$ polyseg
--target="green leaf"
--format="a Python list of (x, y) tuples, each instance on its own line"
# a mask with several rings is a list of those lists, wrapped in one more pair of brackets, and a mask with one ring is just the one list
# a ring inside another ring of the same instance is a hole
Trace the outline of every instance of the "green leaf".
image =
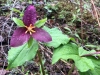
[(76, 33), (75, 32), (75, 36), (80, 40), (81, 40), (80, 36)]
[(56, 63), (59, 59), (62, 59), (67, 61), (68, 59), (72, 59), (75, 63), (75, 65), (79, 71), (84, 72), (88, 71), (90, 69), (94, 69), (94, 66), (92, 61), (90, 61), (92, 60), (85, 57), (80, 57), (78, 54), (78, 48), (76, 44), (72, 43), (68, 43), (68, 44), (61, 46), (54, 50), (52, 60), (52, 64)]
[(15, 12), (21, 13), (21, 11), (15, 8), (10, 9)]
[(92, 60), (85, 57), (80, 57), (80, 59), (79, 60), (75, 60), (75, 65), (78, 69), (79, 71), (84, 72), (85, 72), (91, 69), (92, 70), (93, 70), (95, 66), (94, 65), (92, 61), (90, 61)]
[(20, 17), (23, 17), (24, 15), (24, 13), (22, 11), (20, 14)]
[(72, 32), (70, 28), (66, 27), (63, 28), (67, 30), (72, 34)]
[(28, 42), (28, 47), (30, 47), (31, 46), (33, 42), (33, 38), (31, 36)]
[(92, 60), (92, 61), (95, 66), (96, 67), (92, 70), (90, 70), (86, 72), (80, 72), (79, 71), (80, 75), (100, 75), (100, 58), (96, 59), (95, 57), (87, 57)]
[(14, 17), (12, 18), (15, 23), (20, 27), (24, 27), (24, 25), (23, 21), (17, 18)]
[(35, 57), (36, 54), (38, 49), (38, 43), (34, 40), (32, 40), (33, 42), (31, 46), (29, 48), (28, 43), (25, 44), (21, 46), (17, 47), (11, 47), (11, 48), (8, 53), (8, 68), (6, 69), (9, 69), (19, 66), (23, 65), (25, 62), (30, 60)]
[(47, 20), (47, 18), (40, 20), (35, 23), (36, 28), (37, 27), (40, 27), (44, 25)]
[(82, 55), (90, 54), (96, 52), (95, 50), (87, 51), (82, 48), (84, 47), (79, 47), (78, 51), (79, 49), (79, 56), (84, 56)]
[(70, 40), (70, 38), (66, 35), (65, 35), (57, 28), (52, 28), (52, 29), (45, 27), (42, 28), (47, 31), (51, 36), (52, 37), (52, 41), (46, 44), (47, 46), (56, 48), (62, 44), (67, 44)]
[(85, 45), (86, 47), (97, 48), (97, 46), (95, 45)]
[[(61, 46), (54, 50), (52, 60), (52, 64), (56, 63), (60, 58), (69, 59), (70, 59), (70, 55), (72, 59), (73, 55), (75, 58), (78, 54), (78, 48), (76, 44), (72, 43), (68, 43), (68, 44)], [(77, 59), (76, 57), (75, 59)]]

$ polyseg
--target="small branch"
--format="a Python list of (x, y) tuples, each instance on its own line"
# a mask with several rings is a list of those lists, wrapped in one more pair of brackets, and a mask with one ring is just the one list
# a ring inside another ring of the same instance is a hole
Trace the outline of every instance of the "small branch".
[(82, 44), (83, 46), (83, 21), (82, 20), (83, 20), (82, 16), (83, 10), (82, 6), (83, 6), (82, 0), (80, 0), (80, 8), (81, 18), (81, 32)]
[(100, 23), (97, 11), (96, 7), (93, 0), (91, 0), (91, 3), (93, 7), (95, 14), (95, 16), (97, 20), (99, 27), (100, 25)]
[[(14, 8), (15, 5), (17, 0), (15, 0), (11, 9)], [(12, 20), (13, 11), (12, 9), (11, 14), (11, 18)]]

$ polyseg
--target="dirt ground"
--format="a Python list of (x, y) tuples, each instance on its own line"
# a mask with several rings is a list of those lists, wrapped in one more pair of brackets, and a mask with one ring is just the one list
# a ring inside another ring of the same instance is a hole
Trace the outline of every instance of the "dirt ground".
[[(17, 26), (11, 19), (11, 17), (15, 17), (20, 18), (20, 14), (17, 12), (11, 11), (11, 9), (9, 8), (13, 7), (21, 11), (29, 4), (28, 2), (24, 2), (16, 1), (13, 5), (13, 1), (12, 4), (8, 6), (6, 5), (1, 5), (3, 4), (7, 4), (1, 1), (0, 2), (0, 75), (41, 75), (40, 72), (39, 63), (39, 59), (36, 55), (35, 59), (33, 59), (33, 61), (26, 62), (23, 66), (16, 68), (15, 68), (11, 70), (6, 70), (7, 66), (7, 55), (10, 48), (10, 39), (12, 35), (14, 30), (15, 30)], [(42, 19), (46, 15), (48, 19), (48, 23), (47, 21), (46, 25), (51, 28), (56, 27), (57, 27), (65, 34), (69, 35), (69, 37), (73, 37), (78, 41), (76, 42), (81, 43), (83, 42), (79, 40), (79, 38), (74, 35), (67, 33), (69, 31), (65, 29), (65, 27), (69, 27), (73, 33), (77, 32), (77, 33), (80, 37), (84, 41), (82, 45), (86, 44), (87, 42), (92, 44), (96, 44), (96, 45), (100, 44), (100, 37), (99, 39), (100, 34), (100, 30), (98, 25), (96, 25), (97, 23), (96, 19), (91, 19), (92, 14), (88, 13), (84, 14), (83, 19), (83, 25), (81, 29), (81, 23), (80, 21), (75, 21), (73, 25), (67, 25), (68, 19), (66, 22), (66, 19), (58, 19), (58, 17), (57, 15), (59, 11), (53, 11), (52, 13), (48, 13), (46, 12), (48, 11), (43, 8), (45, 3), (41, 1), (33, 1), (34, 4), (38, 4), (36, 6), (38, 14), (38, 15), (37, 19)], [(72, 65), (69, 63), (65, 63), (64, 61), (60, 61), (53, 65), (51, 63), (52, 56), (53, 52), (52, 48), (45, 47), (44, 45), (40, 44), (40, 48), (41, 54), (42, 55), (44, 60), (45, 60), (44, 64), (45, 70), (48, 75), (67, 75)], [(71, 75), (79, 75), (75, 67)], [(82, 29), (83, 35), (81, 35), (81, 31)], [(70, 18), (70, 16), (67, 16), (67, 18)], [(51, 18), (53, 16), (56, 18)]]

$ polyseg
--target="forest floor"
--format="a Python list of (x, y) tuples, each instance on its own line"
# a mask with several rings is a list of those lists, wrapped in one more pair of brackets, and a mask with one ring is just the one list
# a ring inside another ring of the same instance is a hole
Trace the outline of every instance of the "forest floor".
[[(76, 4), (69, 2), (65, 1), (67, 2), (57, 1), (59, 9), (54, 5), (56, 5), (56, 1), (54, 2), (50, 2), (51, 7), (47, 6), (49, 7), (47, 8), (44, 2), (41, 1), (37, 2), (32, 2), (35, 4), (37, 11), (38, 15), (37, 19), (42, 19), (47, 16), (48, 21), (47, 21), (45, 25), (49, 27), (49, 28), (58, 27), (62, 32), (70, 37), (73, 37), (77, 42), (77, 43), (81, 45), (85, 48), (91, 49), (89, 48), (91, 47), (86, 47), (85, 45), (89, 44), (97, 46), (100, 45), (100, 28), (93, 12), (95, 12), (91, 9), (83, 9), (83, 7), (81, 13), (77, 10), (80, 9), (81, 11), (81, 9), (82, 8), (75, 9), (74, 6), (77, 7), (77, 4)], [(13, 17), (15, 17), (20, 18), (21, 14), (19, 11), (25, 10), (23, 9), (30, 3), (28, 2), (24, 2), (16, 1), (14, 4), (13, 1), (11, 5), (6, 5), (6, 3), (0, 2), (1, 6), (0, 4), (0, 75), (40, 75), (40, 70), (38, 62), (39, 60), (37, 56), (32, 60), (28, 62), (26, 62), (23, 66), (16, 68), (13, 69), (8, 71), (9, 70), (6, 70), (8, 64), (7, 62), (7, 58), (8, 52), (10, 48), (10, 39), (12, 35), (14, 30), (15, 30), (17, 26), (11, 19)], [(40, 49), (42, 56), (43, 54), (43, 59), (45, 60), (44, 64), (45, 70), (48, 75), (67, 75), (72, 65), (71, 63), (65, 63), (65, 62), (60, 60), (60, 61), (53, 65), (51, 63), (52, 56), (53, 52), (52, 48), (49, 48), (44, 46), (40, 44)], [(78, 75), (78, 72), (75, 67), (71, 75)], [(70, 13), (65, 14), (65, 9), (68, 12), (72, 12)], [(98, 6), (97, 8), (100, 13), (100, 7)], [(18, 10), (11, 10), (11, 8), (15, 8)], [(98, 51), (99, 51), (99, 46), (98, 48), (94, 48)], [(49, 10), (53, 12), (48, 12)], [(73, 16), (74, 14), (74, 18)], [(57, 10), (54, 10), (55, 9)]]

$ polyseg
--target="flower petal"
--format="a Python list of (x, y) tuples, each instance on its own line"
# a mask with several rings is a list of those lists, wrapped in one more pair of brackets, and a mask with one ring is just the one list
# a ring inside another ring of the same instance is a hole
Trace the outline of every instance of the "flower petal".
[(32, 37), (36, 40), (42, 42), (48, 42), (52, 41), (52, 39), (50, 35), (48, 34), (50, 33), (48, 33), (44, 30), (40, 28), (36, 28), (34, 29), (36, 32), (32, 34)]
[(29, 40), (30, 36), (29, 34), (25, 34), (26, 29), (22, 27), (18, 28), (14, 31), (14, 32), (11, 38), (10, 45), (11, 47), (15, 47), (19, 46), (23, 44)]
[(26, 26), (30, 26), (28, 25), (33, 24), (34, 25), (36, 21), (37, 15), (35, 7), (33, 5), (29, 5), (26, 9), (24, 13), (23, 20), (23, 21)]

